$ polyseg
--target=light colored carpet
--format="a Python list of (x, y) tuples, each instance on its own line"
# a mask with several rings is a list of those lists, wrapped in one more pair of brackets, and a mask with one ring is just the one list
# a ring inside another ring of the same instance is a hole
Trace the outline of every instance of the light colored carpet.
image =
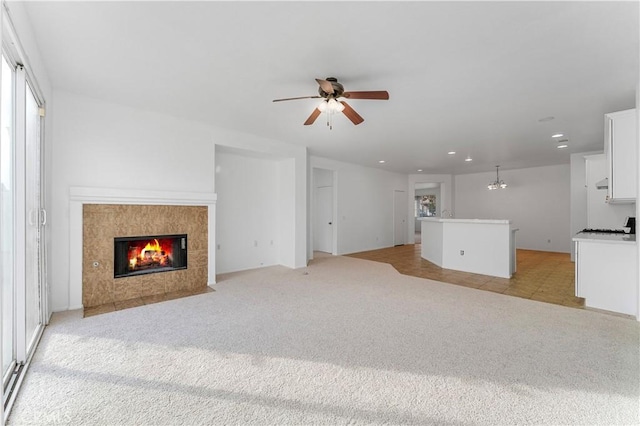
[(350, 258), (322, 256), (302, 271), (276, 267), (225, 275), (216, 286), (216, 292), (82, 319), (79, 311), (55, 314), (46, 330), (8, 423), (12, 424), (129, 424), (133, 425), (194, 424), (605, 424), (639, 424), (639, 324), (632, 320), (399, 275), (390, 265)]

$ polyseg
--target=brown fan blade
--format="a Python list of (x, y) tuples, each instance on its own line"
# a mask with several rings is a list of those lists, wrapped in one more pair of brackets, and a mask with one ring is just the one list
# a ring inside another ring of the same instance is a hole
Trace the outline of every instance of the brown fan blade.
[(343, 113), (347, 116), (348, 119), (352, 121), (354, 125), (358, 125), (364, 121), (364, 119), (344, 101), (340, 101), (340, 103), (344, 105), (345, 109), (344, 107)]
[(322, 97), (317, 95), (315, 96), (307, 96), (290, 98), (276, 99), (271, 102), (277, 102), (293, 100), (306, 99), (316, 98), (320, 98)]
[(342, 96), (351, 99), (361, 99), (382, 100), (389, 100), (389, 93), (386, 91), (354, 91), (352, 92), (344, 92)]
[(317, 82), (320, 86), (323, 91), (328, 94), (333, 94), (334, 90), (333, 86), (331, 82), (326, 80), (316, 79)]
[(314, 123), (317, 118), (321, 113), (321, 111), (320, 110), (316, 108), (311, 114), (308, 118), (304, 123), (304, 125), (310, 125)]

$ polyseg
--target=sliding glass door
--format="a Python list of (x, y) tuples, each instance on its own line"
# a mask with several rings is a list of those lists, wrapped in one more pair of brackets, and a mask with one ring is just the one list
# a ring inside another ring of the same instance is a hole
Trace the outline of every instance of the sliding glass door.
[(2, 357), (4, 406), (9, 408), (15, 395), (14, 391), (39, 339), (46, 316), (46, 290), (43, 285), (44, 257), (44, 227), (46, 216), (43, 208), (42, 183), (42, 123), (44, 110), (25, 68), (2, 53), (1, 131), (0, 172), (2, 187), (2, 197), (0, 203), (0, 246), (2, 250), (1, 267), (2, 291)]
[(14, 265), (15, 261), (14, 250), (15, 243), (14, 220), (15, 195), (14, 184), (14, 141), (13, 120), (14, 101), (13, 92), (15, 76), (15, 72), (3, 55), (2, 60), (0, 113), (0, 181), (1, 187), (0, 210), (0, 276), (2, 287), (2, 368), (3, 386), (6, 386), (15, 367), (16, 362), (15, 343), (15, 304)]
[(26, 211), (25, 266), (25, 352), (30, 353), (35, 343), (42, 325), (41, 298), (41, 276), (42, 266), (41, 249), (42, 245), (41, 232), (44, 221), (44, 211), (41, 205), (41, 149), (40, 128), (41, 124), (40, 107), (28, 81), (25, 85), (25, 167), (26, 171), (25, 194)]

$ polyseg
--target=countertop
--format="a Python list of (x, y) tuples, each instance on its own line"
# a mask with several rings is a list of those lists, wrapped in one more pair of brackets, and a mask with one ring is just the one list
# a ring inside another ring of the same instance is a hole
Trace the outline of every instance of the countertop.
[(461, 219), (453, 218), (431, 217), (422, 217), (417, 220), (424, 221), (432, 222), (451, 223), (463, 223), (486, 224), (509, 224), (512, 223), (508, 220), (502, 220), (480, 219)]
[(573, 237), (573, 241), (595, 242), (610, 243), (636, 244), (636, 234), (617, 234), (595, 233), (586, 233), (582, 232), (577, 234)]

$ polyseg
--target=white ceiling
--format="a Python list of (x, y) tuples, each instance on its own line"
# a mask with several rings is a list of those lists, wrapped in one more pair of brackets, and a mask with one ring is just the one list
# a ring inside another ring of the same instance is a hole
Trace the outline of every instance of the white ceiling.
[[(568, 163), (569, 153), (603, 149), (603, 113), (634, 107), (639, 75), (639, 2), (147, 2), (72, 2), (25, 2), (52, 87), (186, 118), (307, 147), (312, 154), (404, 173), (466, 173), (504, 169)], [(272, 103), (273, 99), (317, 94), (316, 78), (337, 77), (347, 91), (388, 90), (390, 101), (352, 100), (348, 102), (366, 121), (356, 127), (344, 116), (335, 117), (331, 131), (320, 117), (312, 127), (302, 125), (319, 101), (314, 99)], [(561, 131), (569, 141), (569, 150), (557, 150), (550, 135)], [(550, 115), (555, 120), (539, 122)]]

